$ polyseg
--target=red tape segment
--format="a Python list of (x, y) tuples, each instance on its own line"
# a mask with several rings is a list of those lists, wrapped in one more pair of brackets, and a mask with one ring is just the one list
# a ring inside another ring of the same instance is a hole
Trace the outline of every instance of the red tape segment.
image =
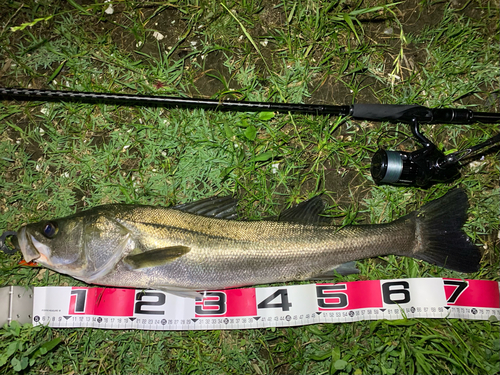
[(500, 304), (500, 297), (498, 285), (494, 282), (481, 280), (442, 279), (444, 280), (444, 288), (448, 306), (458, 306), (490, 308), (499, 308)]

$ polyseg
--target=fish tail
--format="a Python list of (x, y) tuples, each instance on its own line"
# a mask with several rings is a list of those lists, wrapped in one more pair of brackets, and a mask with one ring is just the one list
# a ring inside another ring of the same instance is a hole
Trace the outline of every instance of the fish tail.
[(472, 243), (470, 238), (463, 232), (462, 227), (467, 218), (468, 200), (466, 193), (461, 189), (454, 189), (442, 197), (426, 204), (420, 209), (410, 214), (406, 218), (415, 220), (417, 247), (410, 256), (442, 267), (461, 272), (469, 273), (478, 271), (481, 254), (478, 248)]

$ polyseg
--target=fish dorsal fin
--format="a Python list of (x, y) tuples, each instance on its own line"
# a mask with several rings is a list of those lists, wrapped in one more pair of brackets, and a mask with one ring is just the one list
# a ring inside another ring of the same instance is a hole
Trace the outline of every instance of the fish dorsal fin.
[(275, 220), (285, 222), (290, 222), (304, 224), (328, 224), (332, 221), (328, 217), (320, 216), (323, 212), (325, 208), (325, 204), (320, 196), (316, 196), (282, 212), (279, 216), (268, 219)]
[(173, 209), (202, 216), (223, 219), (230, 220), (234, 220), (238, 218), (238, 215), (236, 210), (238, 201), (234, 198), (230, 196), (223, 197), (212, 197), (193, 202), (178, 205), (171, 207)]
[(184, 246), (172, 246), (170, 247), (160, 248), (151, 250), (136, 254), (126, 256), (123, 260), (124, 263), (128, 265), (132, 269), (139, 269), (160, 266), (173, 261), (178, 258), (192, 250), (188, 247)]

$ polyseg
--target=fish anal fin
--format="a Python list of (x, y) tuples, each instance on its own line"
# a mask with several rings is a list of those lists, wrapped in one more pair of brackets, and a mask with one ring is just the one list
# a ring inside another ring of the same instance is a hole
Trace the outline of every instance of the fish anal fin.
[(178, 246), (173, 246), (162, 248), (155, 249), (143, 252), (136, 254), (126, 256), (123, 260), (124, 263), (128, 265), (132, 269), (138, 269), (154, 267), (163, 265), (173, 261), (178, 258), (188, 253), (191, 249), (185, 246), (180, 245)]
[(358, 274), (359, 270), (356, 267), (356, 263), (354, 261), (348, 262), (339, 265), (329, 270), (313, 276), (306, 280), (323, 280), (332, 279), (336, 276), (341, 275)]

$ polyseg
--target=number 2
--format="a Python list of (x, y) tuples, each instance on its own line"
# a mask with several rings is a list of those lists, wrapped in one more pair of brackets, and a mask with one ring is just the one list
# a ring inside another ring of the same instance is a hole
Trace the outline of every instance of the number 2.
[[(145, 292), (141, 292), (136, 295), (136, 300), (134, 312), (136, 314), (146, 314), (163, 315), (165, 311), (161, 310), (148, 310), (143, 307), (150, 306), (164, 306), (166, 299), (165, 293), (154, 292), (150, 292), (146, 291)], [(144, 301), (143, 298), (145, 297), (151, 297), (156, 298), (156, 301)]]

